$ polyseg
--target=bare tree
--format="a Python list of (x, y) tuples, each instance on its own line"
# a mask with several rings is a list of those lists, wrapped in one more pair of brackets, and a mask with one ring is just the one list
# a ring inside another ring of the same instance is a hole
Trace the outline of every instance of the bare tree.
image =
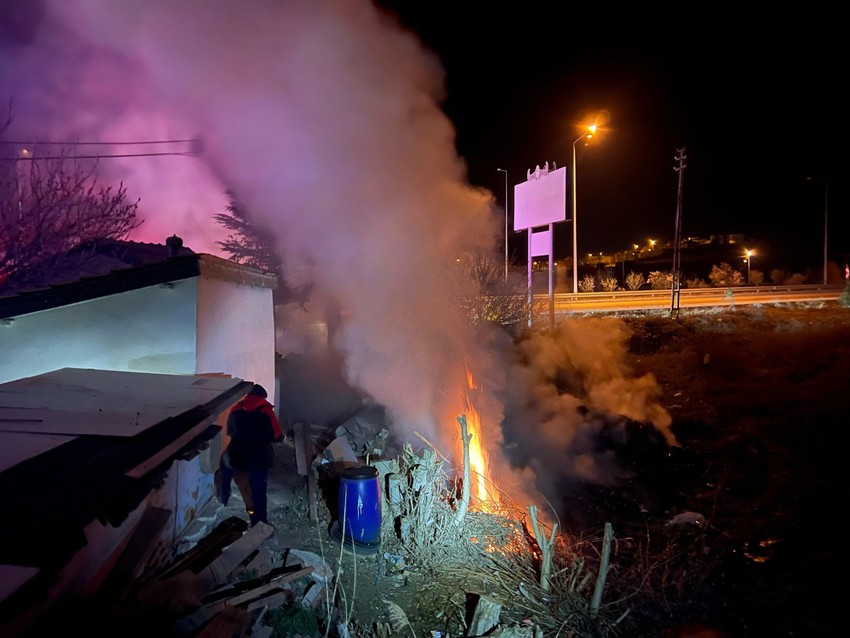
[(484, 250), (477, 250), (464, 255), (459, 265), (466, 283), (471, 286), (460, 301), (462, 308), (472, 325), (488, 322), (498, 323), (514, 334), (518, 334), (528, 325), (529, 313), (534, 317), (541, 317), (546, 310), (546, 304), (542, 302), (534, 302), (529, 310), (527, 275), (523, 272), (511, 271), (506, 280), (503, 261), (492, 252)]
[(97, 163), (75, 160), (67, 150), (52, 152), (50, 158), (40, 158), (28, 149), (16, 149), (12, 144), (3, 144), (0, 159), (0, 291), (7, 293), (60, 281), (84, 260), (88, 248), (103, 240), (125, 239), (130, 232), (142, 223), (137, 217), (138, 201), (129, 203), (123, 182), (113, 187), (98, 184)]

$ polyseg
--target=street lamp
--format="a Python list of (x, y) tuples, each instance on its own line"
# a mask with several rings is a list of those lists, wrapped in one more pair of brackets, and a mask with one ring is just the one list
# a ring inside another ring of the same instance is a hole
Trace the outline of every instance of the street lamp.
[(572, 237), (573, 245), (572, 249), (573, 259), (573, 292), (578, 293), (578, 269), (577, 232), (576, 177), (576, 144), (585, 139), (590, 139), (596, 131), (597, 127), (595, 124), (586, 127), (587, 130), (572, 143), (572, 168), (571, 172), (572, 190), (572, 212), (573, 232)]
[(505, 179), (505, 249), (504, 257), (505, 279), (507, 282), (508, 276), (508, 262), (509, 264), (508, 255), (508, 174), (507, 169), (497, 168), (497, 172), (503, 172)]
[(746, 260), (747, 266), (747, 285), (750, 285), (751, 281), (751, 275), (750, 277), (751, 269), (751, 259), (755, 252), (754, 250), (749, 249), (745, 249)]
[(808, 176), (805, 180), (812, 181), (818, 181), (822, 183), (824, 188), (824, 235), (823, 258), (823, 284), (827, 285), (827, 256), (828, 234), (828, 181), (824, 178)]

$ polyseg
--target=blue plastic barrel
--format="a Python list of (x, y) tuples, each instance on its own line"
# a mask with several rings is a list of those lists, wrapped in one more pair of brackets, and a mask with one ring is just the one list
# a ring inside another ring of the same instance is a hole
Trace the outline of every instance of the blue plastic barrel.
[(357, 545), (372, 546), (380, 544), (382, 514), (380, 484), (378, 470), (372, 466), (365, 465), (346, 468), (341, 475), (339, 491), (339, 527), (346, 540)]

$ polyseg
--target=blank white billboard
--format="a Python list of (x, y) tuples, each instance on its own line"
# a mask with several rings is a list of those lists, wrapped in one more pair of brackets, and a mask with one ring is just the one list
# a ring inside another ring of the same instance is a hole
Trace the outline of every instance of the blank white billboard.
[(529, 180), (515, 185), (514, 190), (514, 230), (517, 231), (564, 221), (566, 220), (566, 167), (550, 171), (542, 171), (538, 165), (536, 172), (529, 173)]
[(532, 233), (531, 238), (531, 256), (537, 256), (550, 255), (552, 248), (552, 233), (550, 230), (540, 231), (541, 232)]

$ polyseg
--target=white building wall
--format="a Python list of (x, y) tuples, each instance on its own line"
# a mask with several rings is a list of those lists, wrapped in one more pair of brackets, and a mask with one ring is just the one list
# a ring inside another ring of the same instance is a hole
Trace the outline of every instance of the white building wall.
[(198, 278), (176, 281), (168, 286), (154, 286), (16, 317), (10, 321), (0, 323), (0, 383), (36, 375), (66, 367), (173, 374), (195, 374), (196, 342), (195, 336)]
[[(20, 316), (0, 324), (0, 383), (36, 375), (66, 367), (173, 374), (219, 373), (261, 384), (269, 391), (271, 401), (275, 390), (275, 336), (272, 289), (208, 277), (195, 277)], [(176, 463), (169, 472), (166, 483), (151, 497), (155, 505), (172, 509), (174, 516), (166, 533), (173, 541), (213, 496), (213, 479), (223, 442), (220, 434), (198, 456)], [(226, 419), (226, 410), (216, 422), (222, 426)]]
[[(198, 296), (197, 359), (195, 374), (220, 373), (263, 385), (269, 393), (269, 401), (275, 403), (276, 388), (275, 369), (275, 325), (272, 289), (209, 278), (200, 280)], [(224, 410), (216, 421), (223, 431), (211, 441), (209, 447), (202, 451), (199, 460), (199, 468), (204, 480), (218, 469), (221, 452), (228, 442), (224, 428), (228, 412)], [(206, 484), (202, 482), (202, 489), (206, 489)]]
[(200, 280), (198, 293), (197, 360), (194, 374), (221, 373), (263, 385), (269, 393), (272, 401), (275, 384), (275, 334), (272, 289), (235, 283), (210, 278)]

